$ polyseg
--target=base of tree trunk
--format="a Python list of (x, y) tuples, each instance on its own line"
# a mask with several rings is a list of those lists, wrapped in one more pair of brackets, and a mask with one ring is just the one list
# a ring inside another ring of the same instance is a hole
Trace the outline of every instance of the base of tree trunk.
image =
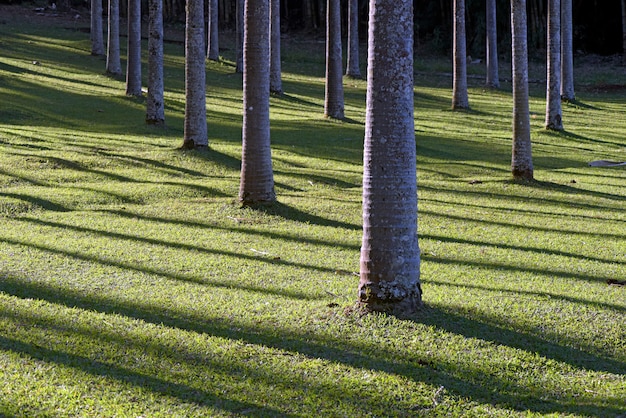
[(532, 170), (519, 170), (513, 169), (512, 172), (513, 177), (514, 181), (525, 182), (530, 182), (534, 181), (534, 171)]
[(452, 110), (457, 111), (467, 111), (471, 110), (470, 106), (465, 104), (455, 104), (452, 106)]
[(197, 144), (192, 140), (185, 140), (180, 148), (182, 150), (198, 150), (202, 151), (203, 150), (208, 150), (208, 145), (202, 145), (204, 144), (199, 145)]
[(240, 191), (239, 202), (244, 206), (251, 207), (258, 206), (262, 207), (274, 204), (277, 200), (275, 191), (272, 189), (271, 191), (259, 192), (247, 192), (241, 193)]
[(410, 318), (416, 316), (420, 311), (423, 306), (423, 303), (420, 296), (416, 296), (406, 298), (400, 301), (391, 302), (375, 301), (365, 302), (361, 301), (357, 301), (351, 311), (364, 315), (374, 313), (381, 313), (390, 315), (402, 319)]
[(146, 121), (145, 121), (147, 125), (158, 127), (165, 127), (165, 121), (161, 119), (146, 119)]

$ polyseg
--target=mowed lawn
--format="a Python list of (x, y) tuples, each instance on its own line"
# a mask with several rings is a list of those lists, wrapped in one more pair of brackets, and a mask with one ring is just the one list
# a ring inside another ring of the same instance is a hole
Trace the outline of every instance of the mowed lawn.
[(184, 57), (175, 26), (165, 46), (166, 129), (145, 126), (145, 99), (126, 98), (124, 82), (104, 75), (104, 58), (90, 56), (89, 17), (38, 16), (28, 8), (2, 7), (0, 21), (0, 417), (141, 417), (276, 416), (290, 417), (539, 416), (623, 417), (626, 413), (626, 287), (606, 283), (626, 279), (626, 167), (589, 167), (594, 160), (626, 161), (626, 70), (604, 57), (576, 57), (577, 102), (563, 104), (564, 133), (543, 130), (545, 65), (531, 62), (531, 121), (536, 182), (512, 183), (510, 173), (512, 103), (509, 62), (501, 62), (502, 88), (497, 91), (483, 89), (483, 66), (470, 66), (470, 112), (451, 112), (450, 59), (416, 54), (415, 100), (422, 286), (425, 306), (417, 317), (403, 320), (383, 315), (360, 316), (350, 309), (356, 300), (361, 232), (361, 185), (366, 81), (345, 79), (346, 121), (324, 120), (324, 42), (292, 33), (283, 38), (284, 97), (271, 97), (272, 147), (278, 205), (257, 210), (241, 208), (237, 201), (241, 152), (241, 76), (234, 73), (232, 33), (224, 32), (221, 63), (207, 62), (207, 111), (210, 151), (181, 151), (184, 110)]

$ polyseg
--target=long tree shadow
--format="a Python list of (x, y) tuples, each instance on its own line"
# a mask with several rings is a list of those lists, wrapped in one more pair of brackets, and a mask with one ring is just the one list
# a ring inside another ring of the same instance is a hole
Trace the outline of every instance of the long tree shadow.
[[(557, 394), (547, 394), (543, 387), (526, 387), (513, 376), (509, 378), (500, 377), (491, 370), (482, 369), (444, 357), (422, 352), (413, 353), (386, 345), (373, 349), (368, 343), (358, 343), (354, 339), (312, 334), (308, 330), (282, 329), (270, 324), (251, 324), (239, 320), (184, 314), (174, 309), (143, 302), (121, 302), (111, 297), (93, 292), (89, 294), (20, 278), (5, 273), (0, 283), (0, 291), (8, 295), (24, 299), (37, 299), (64, 306), (102, 313), (120, 315), (154, 324), (271, 348), (366, 370), (373, 370), (399, 375), (411, 380), (445, 387), (448, 392), (465, 399), (512, 409), (520, 412), (555, 413), (593, 415), (600, 409), (606, 414), (616, 415), (625, 410), (619, 399), (604, 399), (602, 405), (589, 401), (578, 404), (562, 402)], [(537, 355), (580, 369), (620, 375), (626, 373), (626, 364), (615, 360), (603, 358), (578, 349), (551, 342), (534, 335), (512, 330), (498, 324), (486, 322), (484, 318), (475, 319), (462, 313), (436, 307), (426, 307), (415, 321), (416, 332), (425, 325), (448, 333), (526, 351), (530, 346)], [(98, 364), (92, 359), (77, 356), (3, 337), (0, 341), (2, 349), (25, 353), (41, 360), (66, 364), (97, 375), (107, 376), (141, 386), (145, 377), (147, 387), (155, 392), (168, 394), (189, 401), (205, 404), (207, 399), (215, 401), (215, 394), (209, 394), (175, 383), (109, 364)], [(297, 387), (300, 391), (310, 384), (302, 380)], [(237, 408), (249, 406), (235, 402), (228, 408)], [(421, 405), (415, 412), (422, 408), (426, 414), (432, 405)], [(275, 375), (279, 382), (284, 376)]]
[(92, 375), (111, 378), (124, 383), (143, 388), (162, 395), (174, 397), (183, 402), (191, 402), (197, 405), (213, 407), (220, 410), (236, 413), (253, 410), (257, 412), (274, 416), (293, 416), (265, 405), (248, 402), (244, 402), (230, 398), (225, 393), (210, 392), (179, 383), (165, 380), (149, 374), (136, 372), (128, 368), (98, 361), (94, 359), (62, 351), (46, 348), (40, 345), (24, 342), (4, 336), (0, 336), (0, 347), (3, 351), (14, 352), (42, 362), (52, 363), (77, 369)]
[(360, 230), (362, 226), (341, 221), (334, 220), (308, 213), (294, 207), (280, 202), (277, 202), (271, 205), (263, 205), (256, 208), (255, 209), (271, 215), (279, 216), (285, 219), (297, 222), (314, 224), (314, 225), (345, 229), (350, 230)]

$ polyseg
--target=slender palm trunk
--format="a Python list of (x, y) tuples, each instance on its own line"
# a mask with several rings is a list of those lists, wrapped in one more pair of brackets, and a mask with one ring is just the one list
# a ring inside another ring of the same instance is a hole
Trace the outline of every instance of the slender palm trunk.
[(163, 0), (148, 0), (149, 14), (149, 28), (148, 51), (148, 85), (146, 123), (152, 125), (161, 126), (165, 125), (164, 104), (163, 58)]
[(361, 78), (359, 58), (359, 31), (358, 27), (359, 23), (358, 14), (359, 16), (358, 4), (358, 0), (348, 0), (348, 41), (347, 62), (346, 75), (355, 78)]
[(487, 0), (486, 9), (486, 47), (487, 51), (486, 58), (486, 74), (487, 72), (486, 83), (487, 87), (498, 89), (500, 87), (498, 61), (497, 42), (497, 29), (496, 6), (496, 0)]
[(108, 32), (107, 55), (106, 69), (107, 73), (117, 76), (122, 74), (120, 52), (119, 25), (119, 0), (109, 0), (108, 21)]
[(246, 0), (245, 11), (244, 53), (243, 96), (242, 162), (239, 196), (240, 202), (246, 206), (272, 203), (276, 201), (274, 185), (270, 141), (269, 102), (269, 82), (270, 60), (269, 56), (270, 36), (270, 14), (268, 0)]
[(209, 5), (209, 11), (208, 38), (207, 59), (215, 61), (219, 61), (219, 39), (218, 26), (219, 22), (218, 5), (218, 0), (207, 0)]
[(245, 0), (236, 0), (236, 50), (237, 54), (236, 61), (236, 73), (243, 73), (243, 53), (244, 31), (244, 20)]
[(453, 53), (454, 57), (453, 62), (454, 69), (453, 74), (453, 94), (452, 109), (469, 109), (468, 91), (467, 84), (467, 69), (466, 46), (465, 15), (465, 0), (454, 0), (454, 38)]
[(572, 0), (561, 0), (561, 74), (561, 96), (562, 100), (571, 101), (575, 101), (574, 76), (573, 51), (573, 32), (572, 9)]
[(622, 18), (622, 32), (623, 60), (623, 64), (626, 65), (626, 0), (621, 0)]
[(127, 53), (126, 90), (126, 95), (138, 96), (142, 95), (141, 53), (141, 0), (128, 0), (128, 22)]
[(545, 128), (552, 130), (563, 130), (562, 113), (560, 91), (561, 82), (560, 78), (561, 70), (561, 40), (560, 35), (561, 31), (560, 18), (561, 9), (559, 0), (548, 0), (548, 38), (547, 43), (548, 47), (547, 56), (547, 75), (546, 98), (546, 111)]
[(514, 180), (532, 180), (534, 176), (530, 131), (528, 75), (528, 51), (526, 5), (526, 0), (511, 0), (512, 59), (513, 92), (512, 173)]
[(185, 58), (185, 94), (186, 102), (185, 106), (184, 135), (183, 147), (189, 149), (208, 148), (206, 109), (206, 80), (204, 38), (204, 5), (203, 0), (187, 0), (186, 15)]
[(271, 30), (270, 55), (271, 55), (270, 72), (270, 92), (274, 94), (281, 95), (283, 92), (282, 88), (281, 65), (281, 55), (280, 6), (281, 0), (270, 0), (271, 8), (270, 12)]
[(367, 91), (363, 186), (363, 236), (360, 261), (360, 278), (357, 304), (369, 311), (382, 311), (401, 316), (413, 314), (421, 304), (420, 269), (420, 255), (417, 232), (417, 191), (413, 96), (413, 0), (370, 0)]
[(91, 37), (91, 54), (95, 56), (101, 56), (105, 55), (104, 41), (103, 36), (103, 13), (102, 0), (91, 0), (91, 29), (90, 33)]
[(343, 82), (341, 30), (340, 0), (327, 0), (327, 21), (326, 44), (326, 79), (324, 116), (336, 119), (344, 119), (344, 105)]

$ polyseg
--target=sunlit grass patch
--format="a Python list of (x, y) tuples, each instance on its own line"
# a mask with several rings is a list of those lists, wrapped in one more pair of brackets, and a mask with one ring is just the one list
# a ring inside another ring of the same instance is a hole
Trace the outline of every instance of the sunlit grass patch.
[[(622, 286), (609, 286), (606, 281), (626, 278), (626, 178), (623, 167), (588, 167), (588, 161), (603, 159), (624, 160), (626, 123), (623, 97), (582, 88), (577, 103), (564, 104), (565, 133), (544, 131), (542, 86), (532, 84), (531, 116), (536, 182), (516, 183), (510, 180), (511, 91), (491, 91), (472, 81), (469, 112), (451, 112), (450, 79), (441, 74), (451, 63), (439, 57), (417, 58), (415, 100), (422, 286), (425, 306), (418, 317), (408, 321), (382, 315), (360, 316), (349, 309), (356, 299), (361, 238), (361, 181), (366, 81), (346, 80), (346, 122), (323, 118), (323, 44), (302, 44), (298, 38), (284, 44), (284, 97), (271, 97), (273, 164), (279, 204), (254, 211), (237, 204), (241, 150), (241, 76), (234, 73), (232, 48), (225, 49), (222, 63), (207, 63), (207, 102), (210, 148), (207, 152), (181, 151), (184, 110), (184, 60), (180, 43), (166, 43), (166, 130), (145, 126), (144, 100), (124, 97), (124, 83), (105, 76), (103, 59), (90, 56), (87, 35), (76, 30), (8, 23), (1, 25), (0, 95), (0, 135), (0, 415), (15, 416), (541, 416), (620, 416), (626, 413), (626, 298)], [(586, 87), (607, 75), (600, 69), (586, 69), (579, 79)]]

